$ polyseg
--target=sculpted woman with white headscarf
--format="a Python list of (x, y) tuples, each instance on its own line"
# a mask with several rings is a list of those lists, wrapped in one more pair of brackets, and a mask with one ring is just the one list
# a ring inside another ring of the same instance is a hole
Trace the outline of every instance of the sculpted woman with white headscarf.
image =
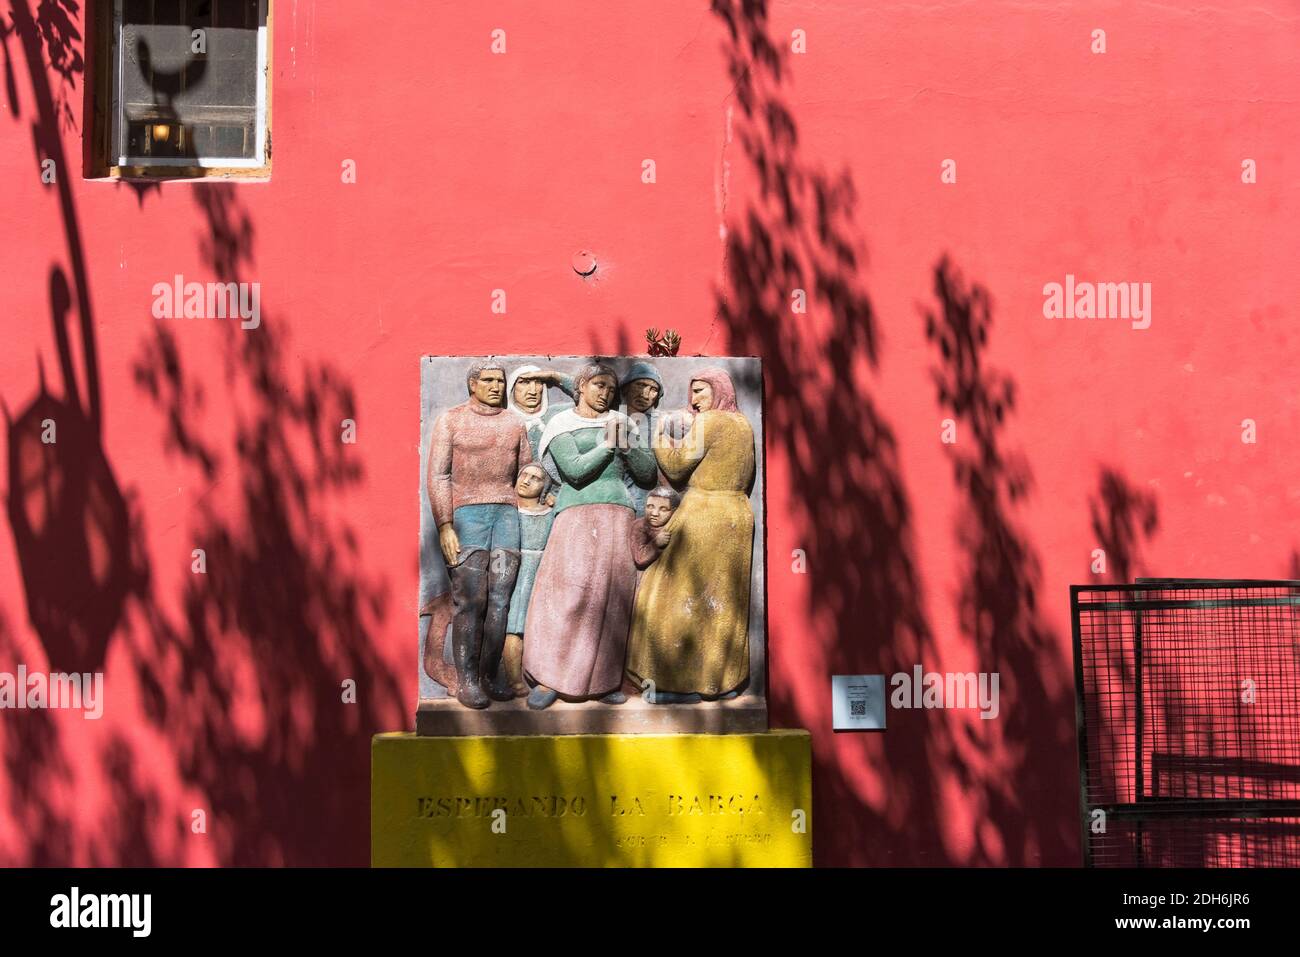
[(570, 401), (575, 397), (575, 382), (573, 377), (553, 370), (544, 370), (535, 364), (526, 364), (515, 369), (508, 375), (507, 390), (508, 408), (523, 419), (535, 460), (539, 459), (538, 448), (545, 426), (556, 414), (574, 407), (574, 402), (565, 400), (555, 403), (550, 402), (548, 386), (558, 387)]
[[(545, 427), (552, 418), (564, 411), (574, 409), (575, 381), (572, 376), (553, 370), (544, 370), (534, 364), (525, 364), (512, 371), (508, 377), (506, 393), (508, 408), (523, 419), (534, 460), (541, 462), (538, 449)], [(568, 399), (551, 404), (548, 386), (556, 386)], [(552, 463), (543, 463), (557, 488), (562, 480)]]

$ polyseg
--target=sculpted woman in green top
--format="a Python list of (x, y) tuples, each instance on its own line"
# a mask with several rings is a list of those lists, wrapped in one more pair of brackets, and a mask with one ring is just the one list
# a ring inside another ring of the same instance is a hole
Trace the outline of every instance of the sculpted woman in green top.
[(539, 443), (539, 457), (550, 456), (565, 483), (555, 502), (552, 530), (536, 576), (525, 625), (524, 671), (536, 685), (527, 700), (531, 709), (548, 708), (560, 695), (574, 699), (597, 697), (614, 705), (626, 700), (620, 690), (637, 576), (629, 539), (635, 512), (623, 477), (628, 473), (641, 487), (654, 487), (658, 467), (648, 441), (625, 415), (613, 409), (618, 381), (613, 368), (595, 363), (584, 368), (576, 380), (578, 405), (551, 418)]

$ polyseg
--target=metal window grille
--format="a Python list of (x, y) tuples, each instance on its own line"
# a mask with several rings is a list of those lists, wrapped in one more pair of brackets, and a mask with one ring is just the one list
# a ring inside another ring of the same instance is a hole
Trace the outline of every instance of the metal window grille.
[(1071, 600), (1076, 686), (1083, 847), (1087, 866), (1166, 867), (1217, 867), (1300, 866), (1300, 582), (1187, 579), (1138, 579), (1134, 585), (1071, 586)]

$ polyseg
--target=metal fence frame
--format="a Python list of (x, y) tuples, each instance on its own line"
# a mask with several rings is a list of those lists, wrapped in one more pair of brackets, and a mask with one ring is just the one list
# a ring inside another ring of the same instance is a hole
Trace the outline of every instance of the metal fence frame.
[[(1135, 841), (1136, 867), (1148, 866), (1144, 858), (1143, 828), (1150, 823), (1211, 818), (1224, 819), (1300, 819), (1300, 800), (1235, 798), (1223, 801), (1181, 797), (1174, 801), (1147, 795), (1147, 771), (1144, 752), (1147, 717), (1144, 697), (1143, 612), (1173, 608), (1205, 609), (1292, 606), (1300, 610), (1300, 580), (1282, 580), (1137, 578), (1133, 584), (1072, 585), (1070, 590), (1072, 639), (1075, 676), (1077, 740), (1079, 765), (1081, 844), (1086, 868), (1095, 866), (1090, 825), (1091, 813), (1100, 808), (1109, 820), (1132, 822), (1137, 836)], [(1089, 758), (1081, 611), (1133, 611), (1134, 725), (1133, 730), (1134, 790), (1132, 802), (1097, 804), (1089, 801)], [(1291, 589), (1293, 594), (1182, 600), (1142, 595), (1208, 589)], [(1112, 593), (1115, 599), (1081, 601), (1081, 593)]]

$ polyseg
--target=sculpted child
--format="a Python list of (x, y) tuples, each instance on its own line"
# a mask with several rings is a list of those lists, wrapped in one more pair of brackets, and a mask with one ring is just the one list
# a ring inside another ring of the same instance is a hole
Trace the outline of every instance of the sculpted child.
[(551, 481), (547, 472), (538, 463), (532, 463), (520, 470), (515, 486), (521, 537), (521, 561), (510, 602), (506, 641), (503, 657), (508, 682), (516, 697), (525, 697), (530, 692), (522, 673), (523, 642), (528, 605), (536, 576), (554, 516), (554, 511), (547, 494)]
[(680, 503), (680, 494), (668, 486), (658, 486), (647, 494), (645, 505), (645, 516), (635, 521), (632, 526), (631, 543), (634, 561), (638, 569), (644, 570), (657, 559), (662, 551), (671, 541), (671, 531), (666, 527)]

